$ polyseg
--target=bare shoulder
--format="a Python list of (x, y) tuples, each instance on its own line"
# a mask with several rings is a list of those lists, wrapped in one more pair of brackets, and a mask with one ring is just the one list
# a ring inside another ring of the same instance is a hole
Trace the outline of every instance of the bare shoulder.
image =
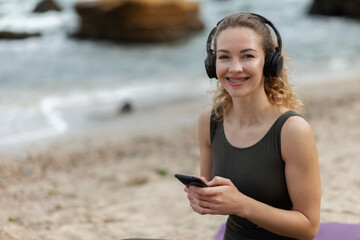
[(200, 114), (198, 124), (198, 135), (200, 143), (206, 143), (206, 145), (209, 145), (210, 143), (210, 125), (212, 109), (213, 109), (212, 106), (207, 106), (209, 107), (204, 108)]
[(317, 153), (317, 149), (315, 140), (312, 128), (308, 122), (303, 118), (299, 116), (293, 116), (286, 120), (281, 133), (281, 150), (283, 158), (286, 162), (293, 160), (300, 159), (304, 160), (305, 159), (316, 159)]
[(312, 128), (308, 122), (303, 118), (299, 116), (292, 116), (286, 121), (282, 129), (282, 138), (286, 138), (286, 140), (297, 139), (310, 135), (312, 136), (313, 134)]
[(213, 107), (212, 106), (208, 106), (204, 108), (201, 112), (199, 118), (199, 124), (204, 124), (209, 126), (210, 124), (210, 120)]

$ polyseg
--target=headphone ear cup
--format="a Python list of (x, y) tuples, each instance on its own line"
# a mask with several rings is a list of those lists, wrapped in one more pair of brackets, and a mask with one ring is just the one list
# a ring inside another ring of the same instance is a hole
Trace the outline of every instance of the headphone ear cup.
[(209, 54), (205, 59), (204, 64), (205, 62), (205, 66), (206, 72), (207, 74), (210, 79), (212, 78), (216, 78), (217, 80), (216, 69), (216, 58), (215, 54), (211, 53), (213, 54)]
[(280, 54), (276, 53), (268, 53), (265, 58), (265, 62), (264, 66), (263, 73), (265, 77), (280, 77), (282, 71), (283, 65), (283, 58)]

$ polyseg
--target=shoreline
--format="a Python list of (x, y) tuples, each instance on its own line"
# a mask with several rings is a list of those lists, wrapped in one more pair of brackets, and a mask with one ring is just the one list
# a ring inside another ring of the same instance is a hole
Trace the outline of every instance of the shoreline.
[(73, 139), (92, 138), (98, 138), (126, 140), (135, 136), (142, 136), (161, 135), (165, 132), (170, 131), (178, 127), (183, 128), (189, 126), (197, 125), (198, 115), (203, 108), (211, 103), (211, 98), (207, 95), (203, 95), (178, 98), (145, 106), (136, 106), (128, 113), (121, 113), (117, 112), (114, 106), (109, 110), (89, 109), (65, 111), (66, 119), (70, 127), (65, 133), (57, 134), (53, 136), (43, 138), (32, 141), (26, 141), (9, 145), (4, 145), (0, 146), (0, 155), (10, 151), (10, 157), (18, 151), (40, 151), (58, 143), (64, 145), (66, 141), (72, 141)]
[[(197, 175), (199, 171), (196, 124), (199, 114), (203, 107), (211, 102), (207, 99), (198, 100), (191, 99), (174, 102), (159, 108), (153, 108), (124, 115), (128, 124), (137, 124), (138, 130), (116, 128), (116, 124), (89, 132), (80, 132), (60, 137), (54, 141), (46, 141), (38, 144), (19, 147), (24, 151), (11, 154), (1, 153), (0, 203), (2, 210), (0, 214), (0, 239), (20, 239), (25, 236), (29, 239), (111, 239), (134, 238), (197, 239), (212, 239), (226, 218), (222, 216), (201, 216), (194, 213), (189, 207), (182, 185), (172, 175), (177, 172)], [(357, 202), (360, 197), (358, 169), (360, 169), (360, 151), (358, 144), (360, 137), (360, 127), (358, 123), (360, 112), (359, 80), (356, 76), (346, 80), (306, 84), (297, 84), (296, 92), (305, 103), (304, 115), (313, 128), (318, 147), (322, 181), (322, 199), (321, 222), (343, 222), (360, 224), (360, 207)]]
[[(146, 131), (150, 128), (159, 128), (159, 126), (151, 126), (140, 120), (149, 118), (154, 121), (154, 125), (161, 125), (156, 122), (163, 119), (156, 118), (152, 115), (162, 114), (166, 115), (169, 111), (172, 117), (175, 113), (181, 118), (185, 117), (175, 112), (177, 108), (184, 112), (189, 112), (192, 105), (197, 105), (202, 104), (201, 107), (211, 103), (211, 96), (205, 92), (215, 83), (208, 80), (208, 87), (205, 87), (205, 80), (201, 79), (201, 84), (193, 86), (190, 92), (185, 92), (185, 85), (179, 84), (171, 85), (167, 85), (165, 92), (172, 91), (176, 95), (173, 89), (179, 87), (181, 93), (176, 96), (167, 93), (166, 97), (160, 96), (162, 91), (157, 90), (158, 94), (150, 93), (147, 100), (143, 95), (139, 101), (122, 96), (111, 97), (114, 101), (104, 102), (94, 99), (94, 104), (80, 104), (80, 99), (85, 98), (90, 102), (91, 97), (96, 95), (94, 90), (89, 96), (85, 97), (83, 93), (76, 97), (65, 94), (57, 96), (53, 95), (45, 96), (38, 104), (32, 103), (34, 109), (40, 106), (45, 116), (37, 116), (43, 119), (44, 128), (34, 129), (28, 129), (28, 131), (11, 134), (0, 137), (0, 153), (4, 150), (12, 149), (17, 150), (29, 146), (41, 146), (42, 143), (55, 142), (62, 139), (82, 135), (88, 134), (86, 133), (111, 131), (111, 127), (117, 131), (121, 130), (126, 134)], [(290, 79), (295, 88), (301, 90), (318, 86), (322, 88), (328, 84), (340, 86), (348, 81), (350, 81), (360, 74), (360, 70), (352, 70), (354, 71), (341, 72), (334, 74), (317, 74), (312, 77), (306, 76), (297, 76), (296, 79)], [(131, 112), (125, 114), (120, 112), (121, 107), (126, 103), (130, 104), (132, 108)], [(177, 124), (181, 124), (190, 119), (184, 120), (171, 118)], [(175, 125), (167, 122), (162, 122), (161, 126)], [(7, 138), (15, 143), (8, 144), (4, 142)], [(195, 115), (202, 109), (193, 109)], [(59, 104), (62, 100), (72, 104)], [(44, 105), (51, 108), (43, 110)], [(316, 78), (316, 83), (310, 80)], [(41, 122), (36, 124), (39, 128)], [(16, 139), (20, 137), (25, 140)], [(132, 94), (137, 94), (131, 90)], [(114, 91), (116, 96), (118, 91)], [(174, 107), (174, 111), (169, 110)]]

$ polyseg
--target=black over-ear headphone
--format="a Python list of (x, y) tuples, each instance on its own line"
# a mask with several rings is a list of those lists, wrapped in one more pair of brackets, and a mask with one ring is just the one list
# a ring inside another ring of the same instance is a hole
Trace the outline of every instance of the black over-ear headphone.
[[(282, 46), (282, 42), (280, 34), (273, 24), (265, 18), (257, 14), (249, 13), (250, 14), (257, 17), (264, 23), (269, 25), (273, 30), (276, 35), (278, 45), (275, 49), (275, 53), (268, 53), (265, 57), (265, 61), (263, 71), (263, 75), (266, 77), (279, 77), (281, 73), (283, 66), (283, 58), (281, 55)], [(213, 35), (214, 35), (216, 31), (218, 26), (224, 19), (223, 19), (217, 23), (216, 27), (213, 28), (208, 37), (207, 42), (206, 48), (207, 52), (207, 56), (205, 59), (205, 66), (207, 74), (209, 78), (217, 78), (216, 71), (216, 54), (212, 48)]]

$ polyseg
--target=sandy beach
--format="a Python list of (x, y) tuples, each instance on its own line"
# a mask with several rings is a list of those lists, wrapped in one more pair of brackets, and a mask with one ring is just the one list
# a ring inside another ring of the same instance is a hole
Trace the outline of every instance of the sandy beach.
[[(129, 122), (134, 121), (140, 126), (136, 130), (126, 131), (122, 128), (114, 128), (69, 136), (34, 147), (29, 145), (11, 151), (1, 150), (0, 173), (0, 240), (35, 239), (48, 239), (52, 240), (148, 238), (163, 239), (212, 239), (225, 219), (225, 216), (201, 216), (194, 213), (189, 206), (182, 185), (173, 177), (174, 173), (199, 174), (199, 152), (197, 146), (197, 121), (200, 110), (211, 102), (207, 98), (175, 102), (160, 108), (149, 109), (140, 113), (135, 112), (125, 116)], [(333, 222), (360, 223), (360, 149), (358, 145), (360, 141), (360, 82), (358, 78), (351, 77), (340, 81), (325, 81), (321, 83), (297, 85), (296, 91), (303, 100), (306, 107), (303, 114), (313, 127), (318, 147), (322, 181), (322, 199), (321, 222)]]

